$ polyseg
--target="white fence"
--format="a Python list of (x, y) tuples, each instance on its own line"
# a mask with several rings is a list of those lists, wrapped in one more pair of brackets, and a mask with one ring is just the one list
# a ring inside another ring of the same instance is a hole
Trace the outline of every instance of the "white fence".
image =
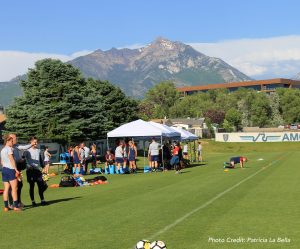
[(245, 132), (241, 132), (239, 133), (216, 133), (216, 138), (215, 140), (219, 142), (300, 142), (300, 133), (296, 132), (251, 132), (243, 133)]

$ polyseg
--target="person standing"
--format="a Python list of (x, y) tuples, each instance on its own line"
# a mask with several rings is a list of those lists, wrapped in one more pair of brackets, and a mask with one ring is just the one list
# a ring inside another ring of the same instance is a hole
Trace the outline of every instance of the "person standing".
[(156, 142), (154, 137), (153, 136), (151, 144), (149, 145), (148, 156), (150, 158), (151, 164), (150, 166), (152, 171), (156, 171), (158, 170), (158, 166), (159, 154), (160, 144)]
[(188, 152), (188, 144), (186, 144), (188, 143), (184, 144), (183, 151), (183, 158), (185, 159), (189, 159)]
[(49, 175), (49, 171), (50, 163), (51, 154), (49, 153), (49, 149), (46, 145), (44, 153), (44, 167), (43, 172), (48, 175)]
[(202, 162), (203, 158), (202, 157), (202, 145), (200, 141), (198, 143), (197, 153), (198, 155), (198, 162)]
[(13, 155), (13, 138), (8, 135), (4, 135), (4, 143), (5, 147), (1, 150), (1, 163), (3, 168), (2, 169), (2, 179), (4, 187), (3, 197), (4, 205), (4, 210), (5, 212), (9, 211), (8, 200), (8, 194), (10, 187), (13, 200), (14, 206), (13, 210), (16, 211), (20, 211), (18, 200), (17, 191), (18, 182), (17, 184), (17, 177), (19, 177), (20, 173), (17, 169), (15, 161)]
[(47, 205), (47, 204), (44, 198), (44, 191), (46, 190), (46, 186), (44, 181), (42, 177), (42, 167), (43, 163), (40, 149), (38, 149), (38, 141), (36, 137), (32, 137), (30, 141), (33, 145), (30, 149), (26, 151), (25, 156), (27, 164), (27, 171), (26, 169), (27, 180), (29, 184), (30, 188), (29, 192), (33, 207), (37, 206), (36, 202), (35, 201), (34, 192), (35, 182), (36, 184), (37, 182), (39, 195), (41, 200), (41, 204), (42, 206)]
[(120, 168), (122, 164), (123, 166), (124, 162), (124, 157), (123, 142), (119, 142), (119, 144), (115, 151), (115, 160), (117, 168), (117, 173), (120, 173)]
[(177, 174), (181, 173), (180, 170), (180, 166), (182, 155), (179, 154), (181, 154), (181, 150), (179, 142), (175, 143), (173, 150), (173, 155), (171, 159), (171, 163), (172, 167), (173, 165), (176, 171), (175, 173)]
[(73, 163), (74, 165), (73, 170), (73, 174), (76, 175), (76, 171), (78, 168), (78, 174), (80, 174), (80, 165), (81, 159), (79, 150), (79, 146), (77, 145), (76, 144), (74, 148), (71, 152), (71, 156), (73, 159)]
[[(13, 156), (16, 163), (17, 170), (21, 173), (21, 171), (26, 169), (26, 159), (20, 156), (21, 151), (23, 151), (27, 150), (31, 148), (33, 144), (22, 145), (18, 144), (17, 138), (16, 134), (12, 133), (8, 135), (13, 138)], [(18, 184), (17, 194), (18, 198), (19, 207), (23, 209), (24, 205), (21, 200), (21, 194), (23, 186), (22, 176), (21, 178), (20, 176), (17, 182)]]
[(91, 160), (92, 164), (92, 168), (95, 169), (97, 165), (97, 155), (96, 144), (93, 144), (91, 147), (91, 156), (92, 156)]
[(133, 141), (129, 141), (129, 148), (128, 157), (129, 163), (130, 173), (137, 173), (136, 170), (136, 163), (137, 153), (137, 149)]

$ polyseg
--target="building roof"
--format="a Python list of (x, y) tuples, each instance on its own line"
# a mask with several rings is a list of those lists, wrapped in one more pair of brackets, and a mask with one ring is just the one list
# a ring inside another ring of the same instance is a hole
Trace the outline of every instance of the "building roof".
[(192, 118), (178, 118), (176, 119), (170, 119), (170, 121), (174, 124), (180, 124), (193, 125), (197, 125), (202, 126), (204, 122), (205, 118), (198, 118), (200, 119)]
[(2, 122), (6, 121), (6, 116), (4, 114), (0, 114), (0, 123), (4, 123)]
[(234, 88), (259, 85), (279, 84), (283, 84), (300, 85), (300, 81), (296, 80), (287, 79), (279, 78), (275, 78), (277, 79), (257, 80), (253, 81), (235, 82), (225, 83), (215, 84), (196, 86), (189, 86), (176, 88), (179, 92), (194, 91), (208, 90), (212, 89), (225, 88)]

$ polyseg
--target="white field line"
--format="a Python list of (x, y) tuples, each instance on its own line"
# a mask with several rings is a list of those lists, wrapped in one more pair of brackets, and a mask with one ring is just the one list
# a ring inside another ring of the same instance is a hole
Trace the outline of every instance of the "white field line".
[(195, 213), (206, 207), (223, 196), (227, 193), (236, 188), (242, 184), (255, 176), (261, 172), (266, 169), (273, 164), (274, 164), (283, 158), (281, 156), (280, 158), (273, 161), (268, 164), (256, 172), (242, 180), (226, 190), (220, 193), (211, 199), (200, 206), (187, 213), (183, 216), (177, 219), (172, 223), (168, 225), (156, 233), (149, 237), (150, 241), (157, 238), (160, 235), (174, 227), (188, 218)]

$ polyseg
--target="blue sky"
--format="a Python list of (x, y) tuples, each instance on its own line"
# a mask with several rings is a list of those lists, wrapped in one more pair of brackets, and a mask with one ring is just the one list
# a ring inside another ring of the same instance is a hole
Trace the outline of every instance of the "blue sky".
[[(82, 0), (61, 0), (41, 1), (33, 0), (21, 1), (21, 0), (0, 1), (0, 57), (4, 58), (9, 55), (8, 51), (31, 53), (54, 54), (64, 56), (68, 56), (81, 51), (91, 51), (99, 48), (105, 50), (115, 47), (122, 47), (137, 44), (147, 44), (160, 35), (171, 40), (176, 40), (191, 44), (196, 44), (198, 49), (209, 55), (220, 57), (239, 69), (243, 68), (236, 64), (237, 59), (230, 58), (230, 54), (214, 54), (214, 51), (221, 51), (224, 43), (248, 40), (254, 46), (253, 41), (260, 42), (270, 38), (288, 38), (288, 42), (297, 43), (291, 37), (299, 39), (300, 34), (299, 1), (291, 0), (280, 1), (260, 0), (243, 1), (223, 0), (216, 1), (190, 0), (181, 1), (171, 0), (134, 0), (122, 1), (112, 0), (108, 1)], [(205, 44), (218, 44), (218, 49), (208, 49)], [(262, 73), (260, 77), (268, 76), (270, 72)], [(288, 49), (290, 43), (280, 46)], [(0, 68), (0, 81), (3, 79)], [(245, 48), (240, 47), (241, 54)], [(293, 72), (287, 72), (287, 74), (296, 72), (296, 67)], [(287, 60), (295, 60), (289, 56)], [(292, 49), (299, 49), (296, 45)], [(271, 40), (269, 46), (273, 45)]]

